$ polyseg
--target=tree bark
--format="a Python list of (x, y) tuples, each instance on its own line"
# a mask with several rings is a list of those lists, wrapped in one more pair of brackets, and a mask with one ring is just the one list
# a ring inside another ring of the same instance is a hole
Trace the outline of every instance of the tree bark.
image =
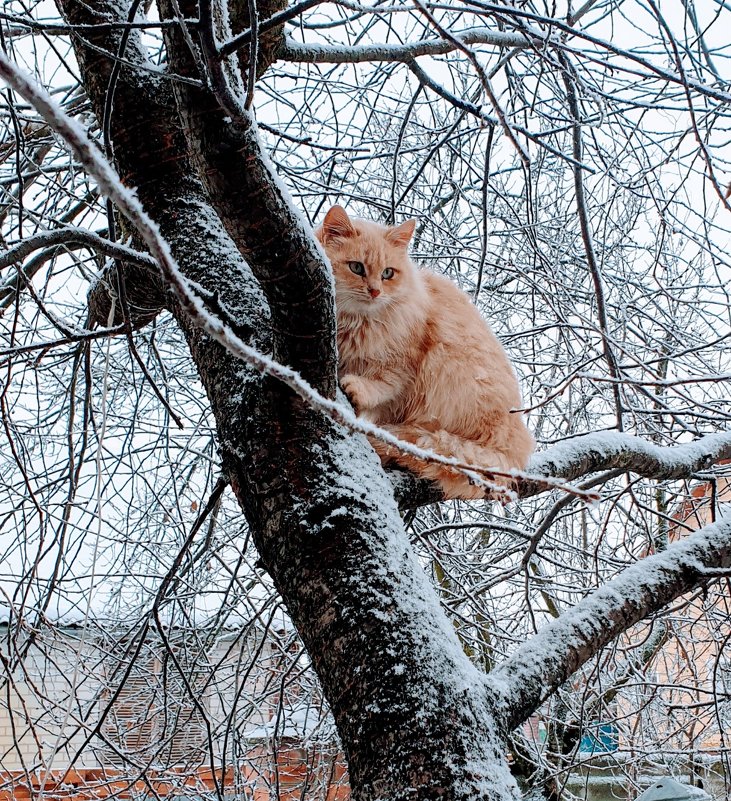
[[(213, 206), (227, 230), (249, 262), (269, 302), (272, 318), (272, 355), (280, 362), (294, 368), (326, 397), (333, 398), (336, 390), (337, 360), (334, 336), (335, 320), (332, 279), (320, 249), (278, 180), (260, 142), (254, 118), (243, 107), (234, 91), (237, 85), (242, 96), (244, 91), (235, 57), (228, 64), (216, 59), (210, 51), (214, 44), (202, 36), (198, 62), (208, 59), (213, 83), (219, 90), (219, 97), (210, 90), (177, 81), (175, 88), (179, 115), (192, 157)], [(164, 36), (171, 67), (177, 74), (199, 79), (196, 61), (179, 30), (168, 27)], [(181, 0), (181, 9), (186, 16), (197, 13), (194, 0)], [(173, 16), (170, 0), (160, 0), (160, 12), (163, 17)]]

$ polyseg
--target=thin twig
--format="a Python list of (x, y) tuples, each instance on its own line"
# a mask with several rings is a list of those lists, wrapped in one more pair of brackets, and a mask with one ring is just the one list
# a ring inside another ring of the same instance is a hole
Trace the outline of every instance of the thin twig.
[(253, 104), (257, 70), (259, 35), (259, 21), (256, 0), (247, 0), (250, 20), (250, 42), (248, 72), (247, 89), (244, 107), (247, 111), (251, 109)]
[(118, 335), (126, 333), (124, 325), (120, 325), (115, 327), (99, 329), (92, 331), (81, 331), (51, 342), (37, 343), (31, 345), (17, 346), (0, 350), (0, 357), (21, 355), (37, 351), (42, 351), (40, 358), (49, 350), (69, 344), (88, 341), (95, 340)]
[(438, 22), (431, 12), (418, 0), (412, 0), (416, 6), (429, 21), (430, 23), (445, 40), (453, 44), (455, 48), (463, 52), (474, 67), (484, 91), (508, 139), (514, 146), (525, 168), (530, 166), (530, 156), (516, 136), (512, 125), (509, 121), (496, 96), (489, 78), (473, 50)]
[[(621, 372), (610, 342), (610, 337), (602, 277), (598, 261), (596, 257), (584, 188), (583, 176), (581, 170), (573, 168), (577, 210), (587, 262), (592, 279), (597, 306), (597, 312), (604, 353), (610, 375), (614, 379), (620, 379)], [(568, 104), (573, 121), (573, 154), (576, 162), (581, 162), (583, 149), (580, 112), (570, 62), (565, 54), (559, 52), (559, 59), (563, 67), (562, 77), (566, 90)], [(623, 431), (623, 405), (620, 386), (617, 382), (613, 386), (618, 431)]]
[[(336, 0), (302, 0), (302, 2), (296, 3), (274, 14), (265, 20), (258, 21), (258, 34), (260, 35), (299, 16), (306, 10), (325, 3), (336, 2)], [(218, 48), (218, 56), (222, 58), (232, 54), (247, 44), (256, 36), (252, 27), (238, 34)]]

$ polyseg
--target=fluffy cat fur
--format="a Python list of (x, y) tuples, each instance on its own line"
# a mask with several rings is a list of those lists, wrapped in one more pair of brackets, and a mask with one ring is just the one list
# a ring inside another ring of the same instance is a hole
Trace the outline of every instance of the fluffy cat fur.
[[(417, 446), (482, 467), (525, 469), (535, 443), (519, 413), (509, 413), (522, 405), (517, 379), (504, 350), (467, 296), (447, 278), (416, 268), (406, 252), (416, 225), (413, 219), (392, 228), (350, 217), (339, 205), (330, 209), (316, 233), (331, 262), (335, 278), (340, 382), (358, 414)], [(422, 461), (374, 439), (372, 443), (384, 464), (395, 463), (440, 484), (446, 498), (485, 498), (485, 491), (462, 474), (443, 465)]]

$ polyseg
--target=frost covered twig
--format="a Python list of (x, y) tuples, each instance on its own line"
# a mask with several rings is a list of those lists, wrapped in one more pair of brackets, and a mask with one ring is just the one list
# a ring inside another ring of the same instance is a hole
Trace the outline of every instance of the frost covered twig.
[[(597, 309), (597, 314), (602, 340), (603, 350), (609, 373), (613, 379), (618, 380), (622, 375), (610, 341), (603, 281), (594, 246), (590, 218), (584, 186), (582, 170), (575, 166), (583, 160), (582, 120), (575, 85), (576, 79), (569, 60), (565, 53), (559, 53), (559, 61), (562, 67), (562, 76), (572, 120), (572, 149), (575, 162), (573, 168), (576, 203), (587, 264), (592, 278)], [(623, 430), (623, 403), (621, 393), (621, 387), (615, 383), (612, 388), (614, 397), (617, 426), (619, 430)]]
[[(514, 6), (508, 7), (479, 0), (466, 0), (467, 5), (507, 20), (514, 24), (520, 20), (525, 20), (535, 25), (541, 25), (553, 30), (593, 45), (600, 49), (618, 56), (643, 67), (651, 74), (675, 84), (684, 85), (702, 94), (723, 102), (731, 102), (731, 93), (700, 81), (684, 77), (673, 71), (651, 61), (635, 49), (624, 48), (609, 40), (593, 35), (585, 29), (577, 29), (566, 23), (563, 19), (540, 14), (528, 9), (521, 9)], [(550, 41), (568, 52), (572, 52), (573, 48), (568, 43), (568, 39), (563, 36), (561, 41), (554, 37)], [(635, 68), (619, 66), (629, 72), (635, 72)], [(534, 28), (530, 28), (531, 36), (534, 36)], [(538, 38), (547, 38), (544, 33)]]
[(530, 156), (518, 139), (504, 110), (501, 106), (495, 93), (488, 75), (471, 48), (457, 36), (453, 35), (449, 30), (442, 26), (430, 11), (418, 0), (413, 0), (413, 2), (439, 34), (456, 48), (465, 54), (475, 70), (478, 76), (483, 89), (490, 102), (504, 132), (508, 139), (513, 145), (525, 168), (530, 166)]
[(19, 242), (0, 254), (0, 270), (4, 269), (10, 265), (24, 260), (33, 252), (38, 249), (58, 244), (87, 246), (109, 257), (121, 259), (153, 268), (157, 265), (152, 257), (123, 244), (109, 240), (83, 228), (69, 226), (63, 228), (41, 231)]
[(83, 331), (75, 332), (65, 337), (54, 340), (26, 345), (21, 345), (0, 349), (0, 358), (9, 356), (13, 357), (41, 350), (40, 356), (36, 358), (36, 364), (45, 353), (59, 346), (107, 338), (125, 333), (125, 325), (119, 325), (112, 328), (104, 328), (91, 331)]
[[(402, 44), (385, 43), (353, 45), (334, 45), (318, 43), (300, 43), (287, 36), (279, 57), (287, 61), (314, 63), (362, 63), (378, 61), (402, 62), (407, 63), (418, 57), (443, 55), (453, 51), (458, 48), (452, 39), (438, 38)], [(491, 29), (484, 27), (475, 27), (452, 33), (452, 37), (464, 45), (482, 44), (503, 47), (530, 47), (530, 41), (525, 35)], [(537, 31), (536, 36), (540, 39), (545, 38)]]

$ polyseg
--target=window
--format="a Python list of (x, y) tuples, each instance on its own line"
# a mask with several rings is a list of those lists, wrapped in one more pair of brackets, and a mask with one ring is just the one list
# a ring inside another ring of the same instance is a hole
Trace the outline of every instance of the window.
[(102, 757), (106, 764), (121, 765), (126, 763), (168, 766), (200, 762), (204, 759), (207, 734), (205, 719), (207, 705), (205, 695), (199, 692), (203, 682), (190, 672), (187, 687), (172, 659), (140, 655), (125, 678), (125, 670), (118, 668), (115, 676), (108, 676), (108, 686), (104, 692), (107, 703), (101, 707), (104, 718), (100, 730), (104, 741)]

